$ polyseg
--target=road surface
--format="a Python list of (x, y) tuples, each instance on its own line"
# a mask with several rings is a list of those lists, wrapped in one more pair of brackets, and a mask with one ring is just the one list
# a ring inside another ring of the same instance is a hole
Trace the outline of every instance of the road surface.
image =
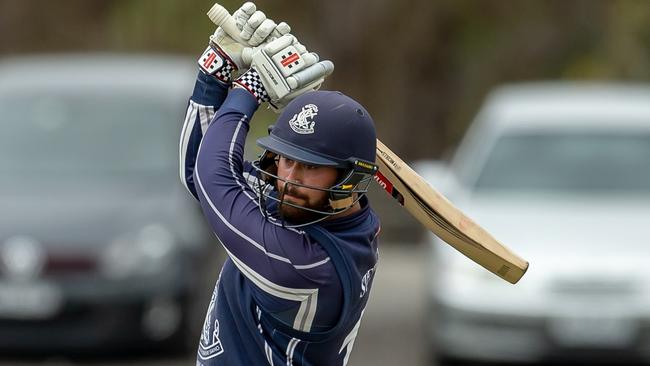
[[(370, 299), (348, 366), (392, 366), (396, 365), (413, 366), (424, 365), (427, 358), (424, 336), (425, 332), (425, 320), (424, 297), (425, 281), (424, 277), (426, 260), (424, 245), (420, 245), (391, 243), (390, 245), (382, 244), (380, 248), (380, 262)], [(165, 359), (149, 355), (130, 356), (126, 358), (70, 360), (63, 357), (48, 357), (44, 359), (27, 359), (23, 358), (3, 359), (0, 354), (0, 366), (74, 366), (81, 365), (114, 366), (121, 365), (144, 366), (168, 366), (195, 365), (194, 355)]]

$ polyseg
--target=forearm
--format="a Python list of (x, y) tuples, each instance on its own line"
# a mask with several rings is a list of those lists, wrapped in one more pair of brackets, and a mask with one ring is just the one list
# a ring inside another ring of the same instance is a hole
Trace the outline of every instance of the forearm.
[(179, 156), (180, 158), (180, 178), (185, 187), (194, 197), (198, 199), (194, 182), (193, 173), (199, 146), (204, 135), (216, 112), (221, 106), (227, 95), (228, 89), (228, 85), (218, 80), (212, 76), (199, 72), (191, 99), (189, 100), (184, 122), (180, 138)]
[(220, 107), (204, 135), (202, 143), (198, 152), (196, 166), (202, 170), (204, 178), (212, 181), (212, 177), (225, 177), (217, 181), (222, 184), (235, 184), (233, 174), (240, 178), (242, 173), (244, 146), (245, 139), (249, 128), (249, 122), (258, 105), (253, 96), (244, 90), (238, 89), (233, 89)]

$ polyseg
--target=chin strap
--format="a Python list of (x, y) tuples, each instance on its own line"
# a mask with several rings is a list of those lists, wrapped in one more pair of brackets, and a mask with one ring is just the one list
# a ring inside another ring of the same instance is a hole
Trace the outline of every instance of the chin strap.
[(351, 195), (349, 197), (341, 199), (335, 200), (330, 199), (329, 201), (330, 207), (331, 207), (336, 211), (346, 209), (352, 206), (355, 202)]

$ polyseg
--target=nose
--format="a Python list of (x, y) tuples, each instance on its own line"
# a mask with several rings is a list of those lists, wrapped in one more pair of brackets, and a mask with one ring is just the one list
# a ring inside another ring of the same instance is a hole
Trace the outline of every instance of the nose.
[(289, 168), (288, 169), (288, 173), (286, 177), (287, 181), (296, 183), (300, 183), (302, 179), (303, 171), (301, 164), (294, 164)]

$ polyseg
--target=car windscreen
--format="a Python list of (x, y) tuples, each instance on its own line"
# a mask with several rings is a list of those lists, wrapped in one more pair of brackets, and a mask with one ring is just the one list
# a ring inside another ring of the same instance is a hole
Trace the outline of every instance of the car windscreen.
[(174, 102), (149, 95), (144, 91), (101, 91), (58, 94), (49, 93), (24, 95), (0, 95), (0, 105), (2, 128), (0, 135), (0, 170), (5, 178), (33, 178), (46, 180), (60, 178), (87, 178), (98, 177), (105, 179), (151, 174), (158, 175), (176, 171), (178, 135), (185, 101), (181, 100)]
[(548, 132), (511, 134), (502, 137), (498, 140), (489, 154), (475, 184), (475, 190), (548, 191), (575, 193), (592, 193), (596, 192), (619, 193), (650, 193), (650, 134), (645, 132), (625, 132), (613, 131), (608, 133), (603, 131), (590, 133), (556, 133)]

